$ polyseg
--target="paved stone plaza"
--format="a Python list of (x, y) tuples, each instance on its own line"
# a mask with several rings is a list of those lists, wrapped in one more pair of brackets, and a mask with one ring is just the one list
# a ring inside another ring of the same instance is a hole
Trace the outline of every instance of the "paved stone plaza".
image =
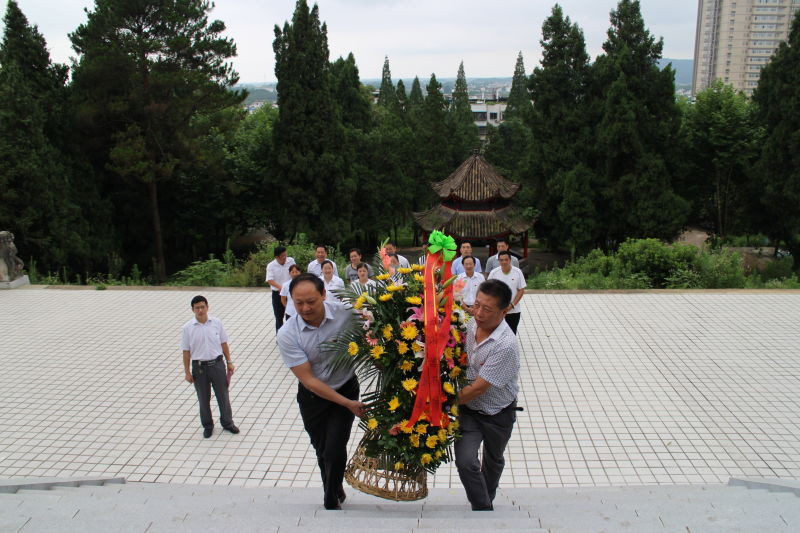
[[(522, 354), (520, 405), (524, 406), (506, 453), (507, 465), (501, 485), (508, 488), (723, 483), (734, 476), (800, 479), (800, 292), (670, 292), (579, 294), (526, 294), (519, 337)], [(314, 455), (302, 427), (294, 397), (297, 382), (283, 365), (275, 345), (270, 295), (264, 290), (205, 290), (213, 314), (224, 320), (237, 369), (231, 391), (234, 419), (243, 432), (233, 436), (217, 426), (213, 438), (203, 440), (193, 387), (184, 381), (179, 345), (179, 327), (192, 316), (188, 302), (197, 291), (169, 290), (78, 290), (33, 287), (0, 292), (0, 320), (6, 365), (0, 390), (0, 478), (32, 477), (123, 476), (130, 481), (298, 488), (320, 486)], [(447, 465), (435, 476), (433, 487), (460, 487), (455, 469)]]

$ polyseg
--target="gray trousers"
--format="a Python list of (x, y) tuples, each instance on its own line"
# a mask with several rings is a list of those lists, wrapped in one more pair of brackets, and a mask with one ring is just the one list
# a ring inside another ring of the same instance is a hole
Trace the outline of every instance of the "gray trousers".
[(229, 399), (227, 379), (227, 366), (221, 356), (211, 364), (202, 364), (198, 361), (192, 361), (192, 375), (198, 398), (201, 422), (204, 428), (214, 428), (214, 423), (210, 408), (211, 388), (213, 387), (220, 413), (220, 422), (224, 428), (233, 426), (232, 412)]
[[(503, 454), (511, 435), (516, 416), (516, 402), (513, 403), (495, 415), (485, 415), (460, 405), (459, 423), (462, 436), (454, 442), (455, 460), (459, 476), (473, 510), (491, 510), (505, 462)], [(478, 457), (478, 453), (483, 443), (483, 456), (482, 463)]]

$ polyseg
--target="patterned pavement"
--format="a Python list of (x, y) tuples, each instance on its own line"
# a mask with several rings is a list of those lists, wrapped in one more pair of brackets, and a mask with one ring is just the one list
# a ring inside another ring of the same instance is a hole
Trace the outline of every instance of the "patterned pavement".
[[(0, 393), (0, 478), (43, 476), (123, 476), (132, 481), (245, 486), (320, 487), (314, 454), (304, 433), (294, 398), (296, 383), (277, 353), (269, 294), (262, 290), (88, 290), (30, 287), (0, 292), (0, 313), (7, 364)], [(522, 355), (520, 406), (524, 406), (506, 453), (504, 488), (723, 483), (731, 476), (800, 478), (800, 291), (706, 292), (586, 293), (529, 293), (524, 297), (519, 339)], [(224, 320), (237, 369), (231, 391), (234, 419), (243, 432), (235, 436), (216, 428), (213, 438), (203, 440), (193, 387), (184, 381), (179, 345), (179, 327), (192, 316), (188, 302), (198, 291), (209, 297), (211, 313)], [(454, 467), (446, 465), (434, 476), (433, 487), (461, 487)], [(355, 431), (350, 447), (354, 447), (360, 434)]]

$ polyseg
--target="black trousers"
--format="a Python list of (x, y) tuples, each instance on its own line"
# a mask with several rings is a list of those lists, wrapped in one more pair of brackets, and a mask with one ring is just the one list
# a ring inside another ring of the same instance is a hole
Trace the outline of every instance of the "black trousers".
[[(503, 454), (511, 435), (516, 418), (516, 402), (513, 403), (495, 415), (486, 415), (470, 409), (463, 405), (459, 406), (459, 424), (463, 436), (454, 443), (456, 467), (473, 510), (489, 510), (493, 508), (493, 502), (505, 462)], [(477, 455), (482, 443), (483, 447), (483, 458), (480, 462)]]
[(192, 361), (192, 375), (198, 398), (201, 422), (204, 428), (214, 428), (214, 423), (210, 407), (211, 388), (213, 387), (220, 413), (220, 422), (224, 428), (233, 426), (232, 411), (229, 399), (227, 379), (227, 367), (221, 355), (211, 364), (202, 364), (198, 361)]
[(272, 305), (274, 313), (275, 320), (276, 332), (280, 329), (283, 324), (283, 322), (285, 311), (285, 307), (282, 302), (280, 296), (279, 291), (272, 290)]
[[(336, 507), (343, 492), (342, 484), (347, 460), (347, 443), (350, 436), (354, 415), (350, 410), (316, 395), (299, 383), (297, 399), (305, 429), (309, 436), (317, 457), (324, 488), (324, 504), (326, 508)], [(355, 376), (336, 391), (349, 399), (356, 400), (359, 396), (359, 383)]]
[(519, 322), (521, 317), (521, 313), (506, 313), (505, 320), (511, 328), (514, 334), (516, 335)]

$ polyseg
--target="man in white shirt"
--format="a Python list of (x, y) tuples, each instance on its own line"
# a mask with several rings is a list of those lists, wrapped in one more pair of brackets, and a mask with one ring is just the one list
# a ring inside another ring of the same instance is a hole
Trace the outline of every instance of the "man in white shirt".
[(470, 256), (465, 256), (462, 261), (465, 271), (458, 275), (458, 280), (463, 280), (464, 285), (461, 291), (461, 301), (469, 313), (471, 308), (474, 304), (478, 288), (484, 280), (483, 276), (475, 272), (475, 259)]
[(277, 246), (274, 250), (274, 257), (276, 258), (267, 265), (266, 276), (266, 282), (270, 285), (272, 293), (272, 304), (275, 320), (276, 332), (282, 326), (285, 312), (285, 307), (281, 301), (280, 294), (283, 285), (291, 280), (289, 269), (296, 261), (292, 258), (287, 256), (286, 248), (282, 246)]
[(194, 384), (198, 398), (201, 422), (204, 428), (204, 438), (212, 437), (214, 424), (210, 407), (210, 395), (212, 386), (218, 403), (220, 412), (220, 422), (225, 430), (238, 435), (240, 430), (234, 425), (228, 391), (227, 372), (233, 373), (235, 369), (230, 353), (227, 334), (220, 320), (208, 314), (208, 303), (206, 297), (198, 295), (191, 300), (191, 307), (195, 317), (184, 324), (181, 335), (181, 347), (186, 381)]
[[(315, 259), (310, 262), (307, 267), (306, 272), (313, 274), (319, 277), (322, 275), (322, 267), (326, 260), (328, 260), (328, 256), (326, 248), (322, 245), (317, 245), (315, 251)], [(338, 277), (338, 268), (334, 261), (333, 265), (334, 273)]]
[(462, 274), (465, 270), (462, 264), (463, 258), (469, 256), (473, 257), (475, 261), (475, 271), (481, 274), (482, 270), (480, 260), (472, 255), (472, 247), (470, 242), (463, 242), (460, 247), (460, 251), (461, 255), (452, 262), (451, 270), (454, 275)]
[(521, 312), (520, 301), (523, 297), (526, 286), (524, 275), (520, 269), (512, 266), (511, 259), (511, 255), (509, 251), (498, 252), (498, 259), (500, 266), (492, 270), (487, 279), (497, 279), (505, 283), (510, 289), (512, 293), (512, 309), (508, 311), (505, 318), (515, 335), (520, 320)]
[[(487, 259), (486, 268), (486, 274), (490, 273), (493, 269), (499, 266), (498, 258), (498, 254), (495, 254)], [(509, 251), (509, 241), (505, 238), (500, 238), (496, 240), (496, 246), (498, 253), (502, 251)], [(516, 256), (511, 255), (512, 266), (519, 268), (519, 262)]]
[[(465, 347), (469, 362), (466, 375), (470, 384), (460, 390), (458, 397), (460, 430), (463, 436), (454, 443), (455, 460), (460, 479), (474, 511), (493, 511), (493, 502), (504, 467), (504, 451), (511, 435), (516, 418), (516, 403), (520, 362), (516, 338), (504, 318), (510, 306), (512, 293), (505, 284), (497, 280), (486, 280), (480, 287), (475, 301), (473, 319), (468, 322), (465, 337)], [(482, 444), (483, 449), (482, 460), (477, 456)]]
[(401, 255), (397, 254), (397, 244), (393, 241), (388, 241), (385, 247), (386, 253), (389, 255), (395, 254), (397, 256), (399, 267), (404, 268), (410, 268), (410, 264), (407, 258)]
[(353, 318), (353, 311), (340, 302), (326, 301), (324, 285), (322, 279), (306, 272), (291, 281), (290, 290), (297, 312), (277, 334), (278, 346), (284, 363), (299, 380), (297, 400), (305, 429), (315, 450), (323, 483), (325, 509), (338, 510), (346, 497), (342, 485), (347, 459), (347, 446), (354, 416), (363, 416), (365, 405), (359, 401), (359, 384), (352, 368), (332, 366), (332, 359), (336, 355), (324, 344), (334, 339), (349, 327)]

